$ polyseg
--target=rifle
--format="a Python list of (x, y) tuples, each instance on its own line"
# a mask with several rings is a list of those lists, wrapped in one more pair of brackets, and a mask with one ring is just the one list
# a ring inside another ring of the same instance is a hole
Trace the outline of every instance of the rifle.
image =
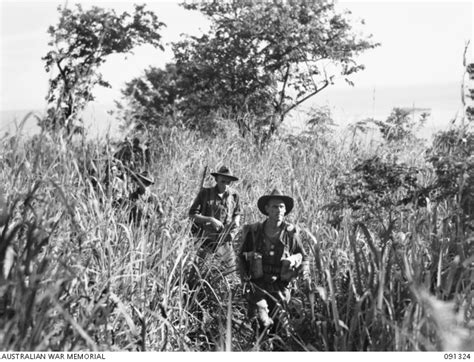
[(207, 175), (208, 167), (208, 165), (206, 165), (204, 169), (200, 184), (199, 191), (203, 188), (206, 175)]

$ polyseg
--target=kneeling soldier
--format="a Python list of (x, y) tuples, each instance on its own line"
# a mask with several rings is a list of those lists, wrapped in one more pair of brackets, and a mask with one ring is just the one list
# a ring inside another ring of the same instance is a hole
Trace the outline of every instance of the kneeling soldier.
[(232, 274), (236, 270), (235, 261), (235, 255), (232, 243), (238, 231), (241, 211), (240, 208), (239, 196), (236, 191), (229, 187), (231, 183), (238, 180), (225, 165), (211, 175), (215, 177), (216, 183), (215, 187), (207, 188), (203, 188), (196, 197), (189, 211), (189, 216), (193, 222), (193, 234), (204, 242), (198, 254), (200, 258), (204, 258), (209, 254), (213, 254), (219, 261), (223, 270), (224, 274)]
[[(284, 221), (285, 216), (293, 209), (294, 201), (291, 197), (281, 194), (278, 190), (274, 190), (271, 194), (262, 196), (257, 203), (259, 210), (268, 217), (265, 221), (249, 225), (244, 225), (242, 233), (242, 247), (238, 257), (240, 277), (243, 283), (250, 281), (247, 293), (249, 318), (258, 320), (261, 329), (272, 327), (272, 332), (276, 331), (277, 327), (285, 327), (284, 306), (289, 302), (291, 295), (291, 285), (298, 275), (302, 274), (304, 280), (309, 283), (309, 262), (298, 233), (294, 225)], [(274, 323), (273, 318), (280, 322)]]

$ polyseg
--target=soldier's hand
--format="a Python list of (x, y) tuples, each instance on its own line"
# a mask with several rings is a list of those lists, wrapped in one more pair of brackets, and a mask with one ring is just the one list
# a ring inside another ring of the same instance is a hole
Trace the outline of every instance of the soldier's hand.
[(215, 218), (211, 217), (210, 220), (210, 222), (213, 228), (217, 231), (219, 231), (223, 229), (224, 227), (223, 223), (219, 220)]

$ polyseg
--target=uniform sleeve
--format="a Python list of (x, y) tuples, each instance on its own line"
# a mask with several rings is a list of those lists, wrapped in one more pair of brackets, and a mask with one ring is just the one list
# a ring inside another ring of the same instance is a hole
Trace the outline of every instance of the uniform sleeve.
[(203, 208), (203, 197), (204, 189), (202, 189), (198, 194), (194, 201), (193, 202), (190, 208), (188, 215), (191, 216), (198, 214), (201, 214), (201, 212)]
[(239, 256), (246, 252), (252, 251), (252, 247), (250, 238), (248, 237), (250, 232), (250, 226), (248, 225), (244, 225), (242, 229), (241, 240), (241, 247), (240, 249)]
[(244, 225), (242, 230), (241, 239), (241, 247), (239, 253), (237, 257), (238, 267), (239, 274), (242, 280), (249, 275), (248, 265), (244, 253), (252, 251), (252, 247), (251, 242), (249, 235), (250, 227), (249, 225)]

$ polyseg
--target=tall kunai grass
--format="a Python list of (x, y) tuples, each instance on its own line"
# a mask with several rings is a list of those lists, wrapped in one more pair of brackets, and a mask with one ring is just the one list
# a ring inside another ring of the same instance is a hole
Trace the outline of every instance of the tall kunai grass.
[[(165, 211), (164, 218), (153, 218), (146, 225), (136, 226), (129, 223), (126, 210), (114, 210), (106, 186), (94, 187), (88, 171), (95, 164), (102, 179), (106, 161), (111, 158), (116, 144), (108, 140), (67, 142), (61, 138), (39, 135), (29, 138), (20, 134), (1, 138), (0, 176), (1, 194), (1, 232), (0, 256), (3, 264), (7, 247), (11, 245), (16, 254), (10, 275), (0, 283), (0, 338), (3, 350), (148, 350), (155, 351), (258, 350), (262, 348), (245, 318), (245, 305), (239, 285), (230, 285), (218, 275), (206, 276), (196, 287), (201, 297), (196, 299), (185, 282), (196, 248), (189, 235), (188, 209), (200, 186), (203, 170), (226, 164), (241, 178), (234, 186), (241, 195), (244, 223), (262, 220), (255, 203), (260, 196), (276, 187), (295, 197), (295, 208), (288, 218), (301, 229), (305, 245), (312, 258), (312, 299), (297, 290), (290, 306), (293, 332), (283, 343), (287, 350), (334, 351), (372, 350), (400, 351), (472, 349), (472, 235), (460, 234), (451, 221), (452, 206), (447, 200), (434, 207), (413, 207), (409, 213), (397, 216), (399, 220), (384, 249), (379, 235), (368, 227), (355, 229), (347, 216), (336, 226), (330, 224), (331, 211), (323, 206), (334, 200), (337, 180), (343, 173), (352, 169), (358, 161), (376, 155), (385, 159), (402, 161), (421, 168), (420, 183), (428, 183), (436, 176), (424, 157), (426, 142), (389, 144), (368, 141), (349, 132), (347, 136), (276, 137), (263, 150), (230, 132), (226, 137), (206, 138), (187, 130), (169, 129), (152, 136), (153, 163), (150, 169), (156, 181), (152, 188), (162, 201)], [(212, 178), (207, 174), (204, 185), (212, 185)]]

